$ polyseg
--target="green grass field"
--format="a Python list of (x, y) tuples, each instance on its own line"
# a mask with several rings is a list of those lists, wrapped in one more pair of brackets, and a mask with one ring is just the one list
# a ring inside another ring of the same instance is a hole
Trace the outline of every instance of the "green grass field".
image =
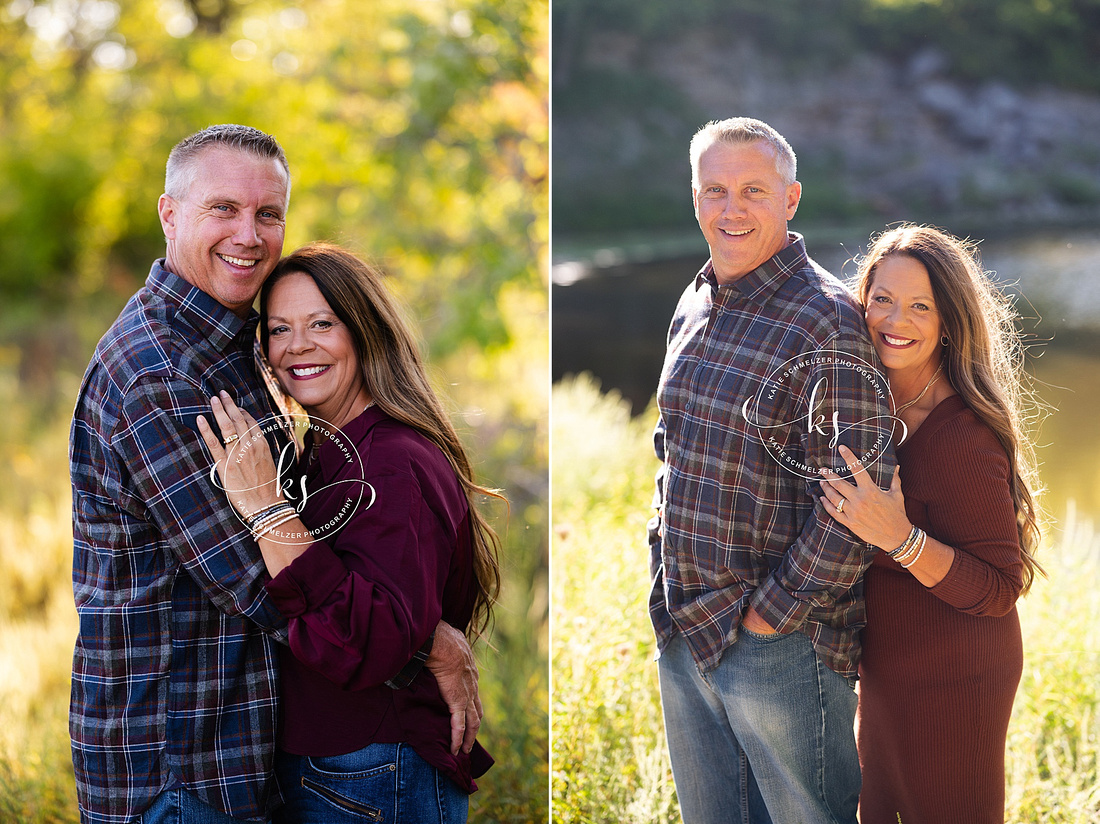
[[(645, 529), (657, 466), (651, 440), (655, 411), (632, 419), (627, 405), (613, 393), (603, 395), (589, 379), (581, 378), (555, 386), (552, 403), (553, 429), (552, 793), (553, 821), (563, 824), (675, 822), (680, 819), (663, 737), (652, 631), (647, 612), (649, 585)], [(1052, 540), (1040, 557), (1050, 576), (1040, 580), (1019, 607), (1024, 634), (1025, 668), (1008, 737), (1006, 821), (1051, 824), (1098, 824), (1100, 815), (1100, 540), (1091, 523), (1077, 517), (1071, 508), (1050, 530)]]

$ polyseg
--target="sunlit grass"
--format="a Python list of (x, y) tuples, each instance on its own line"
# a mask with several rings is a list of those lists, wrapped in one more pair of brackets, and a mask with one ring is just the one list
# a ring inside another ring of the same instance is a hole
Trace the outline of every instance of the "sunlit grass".
[[(652, 631), (646, 607), (649, 589), (646, 526), (657, 464), (652, 452), (653, 409), (632, 420), (625, 402), (583, 378), (558, 384), (553, 394), (553, 640), (552, 765), (553, 821), (563, 823), (680, 821), (663, 737)], [(1006, 823), (1099, 824), (1100, 816), (1100, 541), (1091, 524), (1072, 512), (1052, 530), (1051, 543), (1041, 558), (1051, 577), (1039, 580), (1019, 608), (1024, 632), (1025, 667), (1008, 738)]]
[(654, 655), (655, 647), (647, 611), (649, 585), (646, 525), (656, 461), (648, 459), (652, 416), (631, 420), (628, 405), (614, 396), (600, 397), (594, 387), (583, 380), (557, 387), (553, 399), (553, 600), (552, 761), (554, 821), (566, 822), (655, 822), (678, 820), (665, 750)]
[(68, 424), (58, 416), (46, 421), (35, 404), (13, 404), (14, 392), (0, 390), (0, 406), (6, 409), (6, 425), (0, 435), (0, 447), (11, 479), (0, 499), (0, 820), (18, 822), (77, 822), (75, 790), (67, 730), (70, 675), (76, 624), (71, 585), (72, 532), (66, 449)]
[(1078, 518), (1072, 504), (1050, 550), (1042, 559), (1050, 580), (1039, 580), (1028, 597), (1019, 606), (1023, 632), (1025, 659), (1023, 678), (1017, 696), (1007, 744), (1008, 822), (1100, 822), (1100, 653), (1100, 540), (1091, 521)]

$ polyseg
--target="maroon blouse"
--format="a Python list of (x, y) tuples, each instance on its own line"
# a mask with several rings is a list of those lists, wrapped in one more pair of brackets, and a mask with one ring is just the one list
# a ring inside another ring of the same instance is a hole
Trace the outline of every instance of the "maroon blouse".
[[(372, 407), (342, 428), (346, 444), (324, 439), (315, 460), (306, 452), (294, 473), (294, 487), (304, 475), (308, 497), (300, 517), (307, 526), (325, 524), (340, 517), (349, 493), (359, 487), (342, 481), (368, 481), (360, 507), (336, 533), (314, 543), (266, 586), (289, 623), (290, 651), (283, 650), (280, 663), (282, 696), (279, 746), (292, 754), (322, 756), (350, 753), (373, 743), (408, 743), (426, 760), (470, 793), (477, 789), (473, 779), (484, 773), (494, 761), (478, 743), (471, 754), (450, 755), (450, 714), (428, 669), (423, 669), (409, 687), (395, 691), (386, 685), (423, 645), (441, 618), (462, 631), (470, 622), (475, 596), (471, 526), (467, 502), (458, 478), (441, 450), (418, 432)], [(346, 460), (347, 444), (352, 444), (363, 463)]]

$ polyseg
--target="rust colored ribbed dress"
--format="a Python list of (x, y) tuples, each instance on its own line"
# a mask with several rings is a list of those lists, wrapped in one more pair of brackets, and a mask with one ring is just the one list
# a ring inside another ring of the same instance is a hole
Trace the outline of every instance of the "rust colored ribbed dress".
[(899, 824), (934, 824), (1004, 824), (1004, 750), (1011, 708), (1022, 671), (1022, 642), (1016, 606), (1023, 570), (1009, 485), (1009, 459), (991, 431), (975, 417), (957, 394), (939, 402), (915, 433), (896, 450), (909, 521), (957, 551), (951, 570), (937, 586), (928, 589), (881, 551), (865, 577), (868, 623), (864, 631), (859, 688), (858, 741), (863, 783), (860, 806), (861, 824)]

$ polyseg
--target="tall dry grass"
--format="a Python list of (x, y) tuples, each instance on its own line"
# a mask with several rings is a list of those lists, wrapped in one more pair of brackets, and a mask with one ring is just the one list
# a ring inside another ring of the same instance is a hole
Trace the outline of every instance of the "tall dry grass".
[[(554, 821), (561, 824), (674, 822), (680, 820), (663, 737), (652, 632), (647, 613), (648, 553), (645, 537), (656, 464), (651, 439), (655, 411), (631, 419), (627, 404), (614, 393), (603, 395), (591, 380), (583, 377), (555, 386), (552, 401), (553, 484), (552, 800)], [(1100, 824), (1100, 540), (1091, 523), (1071, 510), (1054, 529), (1042, 557), (1050, 578), (1039, 580), (1019, 608), (1024, 632), (1025, 666), (1007, 742), (1007, 823)]]

